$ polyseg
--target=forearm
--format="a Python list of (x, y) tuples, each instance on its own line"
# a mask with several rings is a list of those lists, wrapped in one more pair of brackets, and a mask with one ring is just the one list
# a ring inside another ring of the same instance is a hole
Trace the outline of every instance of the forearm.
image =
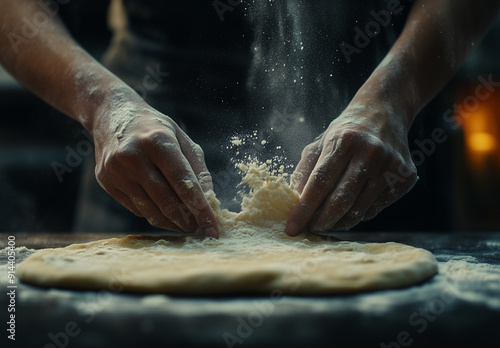
[(487, 31), (495, 19), (500, 9), (500, 0), (484, 0), (477, 2), (473, 2), (466, 0), (419, 0), (414, 4), (404, 29), (402, 33), (386, 57), (359, 91), (352, 102), (371, 100), (385, 101), (391, 111), (399, 115), (402, 127), (408, 130), (417, 114), (444, 86), (458, 69), (467, 56)]
[[(84, 51), (71, 37), (57, 15), (53, 16), (47, 16), (47, 21), (37, 24), (34, 19), (42, 12), (46, 14), (37, 2), (32, 0), (0, 0), (1, 10), (0, 15), (1, 31), (0, 40), (0, 62), (17, 80), (54, 107), (80, 122), (92, 133), (95, 119), (99, 109), (118, 99), (127, 100), (140, 99), (136, 93)], [(29, 31), (30, 25), (37, 30)]]

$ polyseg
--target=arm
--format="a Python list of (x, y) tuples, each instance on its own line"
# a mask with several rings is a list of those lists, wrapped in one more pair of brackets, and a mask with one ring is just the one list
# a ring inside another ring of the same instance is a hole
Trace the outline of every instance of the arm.
[(318, 231), (328, 229), (346, 230), (360, 222), (374, 217), (383, 209), (397, 200), (411, 189), (417, 180), (416, 169), (412, 161), (408, 146), (407, 135), (413, 121), (420, 110), (438, 93), (457, 70), (470, 51), (486, 32), (500, 10), (500, 0), (484, 0), (473, 3), (466, 0), (420, 0), (415, 2), (402, 33), (388, 54), (357, 93), (347, 108), (316, 141), (305, 148), (293, 177), (293, 182), (301, 194), (300, 201), (289, 216), (286, 233), (294, 236), (304, 230)]
[[(44, 100), (66, 114), (80, 122), (94, 137), (96, 158), (96, 176), (102, 187), (112, 196), (136, 215), (144, 217), (153, 225), (160, 228), (191, 232), (198, 230), (209, 236), (218, 236), (218, 225), (214, 214), (203, 193), (212, 187), (212, 180), (204, 162), (203, 153), (176, 124), (173, 120), (150, 107), (137, 93), (86, 53), (70, 36), (55, 11), (50, 15), (40, 7), (40, 2), (31, 0), (0, 0), (0, 24), (0, 62), (14, 77)], [(41, 20), (41, 14), (46, 14), (45, 20)]]

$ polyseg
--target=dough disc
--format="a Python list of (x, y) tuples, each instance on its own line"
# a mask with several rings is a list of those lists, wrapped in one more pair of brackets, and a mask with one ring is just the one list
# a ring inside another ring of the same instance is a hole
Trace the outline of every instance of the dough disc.
[(304, 295), (321, 295), (360, 292), (408, 286), (422, 281), (437, 273), (437, 262), (429, 251), (395, 243), (371, 243), (314, 241), (283, 236), (275, 239), (258, 239), (245, 243), (226, 243), (221, 240), (200, 240), (189, 238), (185, 241), (175, 242), (144, 236), (130, 236), (123, 238), (114, 238), (82, 244), (75, 244), (64, 248), (39, 250), (19, 265), (17, 272), (22, 281), (39, 286), (77, 289), (106, 290), (114, 292), (159, 293), (186, 295), (272, 294), (275, 290), (281, 294)]

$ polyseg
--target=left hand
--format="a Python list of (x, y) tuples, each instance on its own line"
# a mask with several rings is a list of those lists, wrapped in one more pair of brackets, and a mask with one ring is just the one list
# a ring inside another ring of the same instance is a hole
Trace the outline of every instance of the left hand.
[(397, 116), (384, 107), (365, 104), (349, 106), (328, 128), (316, 141), (305, 147), (300, 161), (292, 177), (292, 185), (302, 194), (299, 201), (289, 216), (285, 232), (290, 235), (296, 235), (307, 230), (313, 232), (328, 230), (348, 230), (360, 222), (373, 218), (382, 210), (400, 198), (412, 188), (418, 179), (416, 168), (412, 161), (408, 145), (407, 130)]

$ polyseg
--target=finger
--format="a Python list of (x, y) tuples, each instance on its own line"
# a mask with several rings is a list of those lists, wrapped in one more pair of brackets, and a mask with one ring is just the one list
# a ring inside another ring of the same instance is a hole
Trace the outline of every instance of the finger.
[(134, 214), (139, 217), (144, 217), (142, 214), (128, 196), (120, 190), (115, 188), (110, 188), (106, 190), (114, 199), (115, 199), (122, 205)]
[(160, 143), (156, 150), (152, 155), (154, 161), (172, 188), (180, 199), (194, 216), (202, 233), (207, 236), (217, 238), (218, 236), (218, 224), (214, 213), (206, 198), (199, 182), (190, 164), (182, 152), (178, 143), (166, 142)]
[(204, 153), (201, 147), (197, 144), (190, 140), (186, 134), (181, 130), (182, 133), (178, 136), (179, 143), (181, 147), (181, 150), (194, 172), (203, 191), (206, 192), (213, 189), (213, 184), (211, 175), (206, 165)]
[(179, 199), (159, 170), (148, 160), (142, 158), (127, 170), (122, 170), (120, 175), (115, 175), (112, 184), (121, 194), (117, 192), (115, 198), (120, 197), (130, 210), (135, 209), (139, 214), (147, 219), (152, 225), (156, 227), (185, 232), (195, 232), (197, 224), (193, 216)]
[(316, 165), (318, 160), (321, 154), (319, 146), (315, 142), (313, 144), (306, 146), (302, 152), (301, 159), (297, 165), (291, 177), (291, 185), (301, 194), (309, 178), (311, 173)]
[(373, 218), (377, 215), (384, 209), (401, 198), (403, 196), (409, 191), (411, 190), (418, 180), (418, 176), (416, 174), (416, 169), (410, 175), (396, 184), (387, 185), (385, 189), (379, 196), (368, 210), (365, 215), (365, 221)]
[(348, 164), (347, 169), (341, 179), (332, 192), (326, 199), (322, 207), (311, 220), (310, 225), (310, 230), (314, 232), (327, 230), (334, 226), (354, 205), (367, 182), (369, 173), (371, 173), (372, 169), (363, 168), (364, 163), (358, 163), (354, 166), (352, 162)]
[(185, 232), (195, 232), (198, 226), (194, 216), (185, 204), (181, 200), (164, 177), (162, 173), (150, 163), (151, 168), (144, 172), (147, 173), (147, 177), (140, 181), (144, 190), (154, 203), (163, 216), (181, 228)]
[(164, 216), (162, 212), (158, 208), (156, 204), (152, 201), (150, 197), (146, 192), (143, 187), (138, 184), (132, 188), (129, 187), (130, 200), (147, 220), (151, 225), (158, 228), (180, 232), (185, 232), (186, 229), (178, 225), (173, 221)]
[(298, 203), (289, 215), (285, 231), (289, 235), (297, 235), (305, 229), (314, 213), (320, 206), (335, 185), (345, 169), (345, 165), (338, 165), (349, 162), (349, 153), (338, 147), (337, 140), (333, 139), (329, 144), (325, 144), (322, 153), (305, 186)]
[[(368, 161), (359, 162), (358, 168), (353, 171), (365, 176), (364, 183), (359, 192), (356, 196), (352, 205), (344, 214), (335, 220), (328, 226), (322, 227), (335, 230), (348, 230), (364, 219), (365, 213), (370, 208), (387, 186), (387, 182), (384, 177), (379, 175), (380, 171), (385, 168), (390, 164), (391, 158), (387, 156), (377, 156), (377, 159)], [(364, 165), (368, 165), (370, 167), (363, 168)]]
[(374, 179), (373, 177), (368, 179), (359, 196), (351, 208), (336, 224), (332, 226), (332, 230), (340, 230), (347, 231), (365, 219), (366, 212), (371, 208), (378, 197), (383, 192), (387, 185), (384, 179), (379, 177)]
[(392, 199), (387, 199), (389, 198), (385, 195), (380, 195), (377, 199), (367, 211), (364, 218), (364, 222), (372, 219), (378, 215), (381, 211), (396, 201)]

